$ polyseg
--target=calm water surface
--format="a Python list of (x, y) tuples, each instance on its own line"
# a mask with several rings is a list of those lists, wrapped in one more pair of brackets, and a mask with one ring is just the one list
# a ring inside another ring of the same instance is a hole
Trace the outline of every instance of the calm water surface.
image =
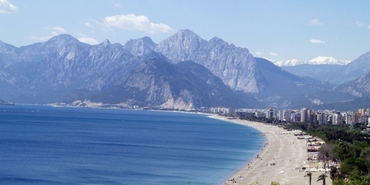
[(255, 156), (262, 146), (265, 138), (257, 134), (251, 134), (257, 131), (249, 127), (209, 118), (204, 115), (167, 112), (101, 109), (73, 108), (57, 108), (44, 106), (24, 105), (0, 106), (0, 184), (145, 184), (161, 185), (166, 184), (220, 184), (234, 173)]

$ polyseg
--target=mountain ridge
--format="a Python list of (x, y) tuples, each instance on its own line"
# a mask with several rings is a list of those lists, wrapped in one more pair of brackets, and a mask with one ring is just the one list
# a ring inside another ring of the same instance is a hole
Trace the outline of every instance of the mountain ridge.
[[(125, 102), (131, 104), (136, 104), (140, 106), (156, 106), (159, 108), (174, 109), (190, 109), (193, 107), (208, 107), (220, 105), (224, 105), (230, 107), (241, 107), (245, 106), (252, 107), (263, 107), (255, 99), (244, 94), (243, 98), (237, 98), (238, 94), (222, 83), (220, 79), (212, 74), (208, 69), (201, 65), (191, 61), (183, 61), (176, 64), (172, 64), (168, 62), (164, 58), (157, 55), (146, 57), (145, 62), (140, 65), (123, 81), (117, 85), (92, 97), (91, 100), (112, 103)], [(106, 96), (114, 98), (107, 101)], [(150, 102), (149, 105), (145, 102)], [(202, 87), (200, 90), (198, 87)]]
[[(96, 45), (90, 45), (82, 43), (68, 35), (58, 35), (47, 41), (17, 48), (2, 44), (4, 50), (0, 50), (0, 85), (5, 88), (0, 89), (0, 96), (14, 102), (35, 103), (72, 102), (78, 99), (83, 100), (123, 84), (129, 85), (127, 80), (139, 66), (144, 65), (148, 56), (154, 56), (173, 65), (187, 61), (191, 61), (203, 66), (230, 88), (241, 97), (248, 95), (255, 98), (266, 106), (273, 106), (279, 108), (289, 107), (294, 99), (299, 97), (304, 99), (310, 95), (333, 87), (333, 85), (308, 78), (291, 74), (267, 60), (254, 57), (247, 48), (241, 48), (228, 43), (220, 38), (214, 37), (208, 41), (189, 30), (181, 30), (168, 38), (156, 44), (148, 37), (130, 40), (123, 45), (117, 43), (113, 44), (106, 40)], [(162, 76), (169, 81), (177, 79), (176, 75)], [(172, 100), (169, 95), (170, 105), (177, 101), (177, 96), (172, 95)], [(139, 101), (151, 105), (149, 98), (144, 100), (136, 100), (131, 102)], [(203, 94), (206, 100), (206, 93), (201, 93), (200, 89), (191, 90)], [(144, 91), (153, 97), (155, 91)], [(147, 78), (151, 75), (143, 73), (142, 80)], [(152, 87), (161, 80), (152, 81)], [(169, 67), (165, 69), (179, 70), (175, 67)], [(172, 91), (168, 85), (162, 88)], [(197, 95), (190, 93), (193, 98)], [(184, 103), (187, 98), (183, 97)], [(186, 73), (182, 71), (177, 74)], [(249, 98), (251, 102), (256, 101)], [(136, 85), (141, 83), (136, 81)], [(164, 73), (173, 73), (169, 71)]]
[[(225, 84), (236, 90), (240, 90), (245, 92), (258, 93), (259, 89), (260, 88), (255, 79), (258, 75), (253, 73), (257, 71), (254, 68), (254, 59), (248, 49), (244, 48), (238, 48), (233, 45), (229, 44), (221, 39), (217, 38), (212, 39), (209, 41), (204, 40), (199, 36), (189, 30), (181, 30), (174, 35), (160, 42), (154, 50), (161, 53), (171, 61), (175, 63), (186, 60), (196, 61), (198, 63), (208, 68), (214, 74), (222, 79)], [(240, 72), (243, 70), (249, 72), (247, 73)], [(216, 41), (217, 45), (214, 44)], [(214, 65), (216, 63), (219, 65)]]
[(317, 65), (346, 65), (350, 63), (352, 61), (346, 60), (338, 60), (333, 57), (318, 56), (310, 60), (299, 60), (295, 59), (282, 61), (272, 61), (274, 64), (281, 67), (282, 66), (295, 66), (304, 64)]

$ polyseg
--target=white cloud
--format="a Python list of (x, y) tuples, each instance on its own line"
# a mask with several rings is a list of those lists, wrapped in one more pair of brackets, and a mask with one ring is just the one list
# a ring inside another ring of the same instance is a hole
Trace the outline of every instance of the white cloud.
[(10, 3), (6, 0), (0, 0), (0, 13), (14, 13), (18, 12), (18, 8), (17, 7)]
[(275, 52), (270, 52), (269, 54), (272, 56), (276, 56), (279, 55)]
[(96, 40), (92, 38), (88, 37), (85, 37), (83, 36), (76, 39), (80, 40), (79, 41), (87, 44), (94, 45), (98, 44), (100, 43)]
[(312, 19), (309, 23), (309, 25), (322, 25), (322, 23), (317, 19)]
[(64, 28), (60, 27), (47, 27), (43, 29), (51, 31), (50, 32), (50, 34), (46, 36), (31, 36), (31, 39), (41, 41), (45, 41), (49, 39), (54, 36), (67, 33), (67, 32)]
[(264, 53), (262, 52), (254, 52), (254, 54), (258, 55), (262, 55)]
[(319, 39), (310, 39), (310, 43), (318, 44), (322, 44), (326, 42)]
[(173, 30), (168, 25), (161, 23), (154, 23), (150, 22), (148, 18), (145, 16), (141, 15), (137, 16), (133, 14), (129, 14), (127, 15), (121, 15), (109, 16), (105, 17), (102, 23), (102, 25), (106, 28), (118, 28), (126, 30), (133, 30), (146, 32), (151, 34), (160, 33), (167, 33)]
[(360, 27), (366, 26), (365, 25), (363, 22), (357, 21), (356, 20), (355, 24)]
[(52, 35), (52, 36), (56, 36), (57, 35), (67, 33), (67, 32), (64, 28), (60, 27), (46, 27), (48, 28), (44, 28), (51, 31)]
[(81, 42), (88, 44), (93, 45), (99, 44), (99, 42), (95, 39), (87, 36), (87, 35), (80, 33), (78, 33), (78, 37), (79, 36), (77, 39)]
[(86, 22), (85, 25), (85, 26), (89, 28), (93, 28), (93, 27), (90, 23)]

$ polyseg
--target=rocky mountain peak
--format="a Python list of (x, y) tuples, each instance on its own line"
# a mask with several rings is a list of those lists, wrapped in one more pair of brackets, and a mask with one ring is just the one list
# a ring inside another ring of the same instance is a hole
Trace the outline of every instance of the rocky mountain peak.
[(111, 42), (107, 39), (105, 40), (101, 43), (99, 45), (106, 47), (106, 46), (111, 45)]
[(147, 37), (142, 37), (144, 38), (134, 39), (130, 39), (124, 46), (124, 48), (131, 52), (133, 55), (138, 56), (142, 56), (148, 54), (153, 51), (156, 46), (156, 45), (152, 40), (151, 38)]
[(171, 61), (176, 63), (182, 61), (187, 60), (188, 57), (192, 55), (195, 50), (197, 50), (204, 41), (201, 37), (197, 35), (193, 32), (189, 30), (180, 30), (175, 34), (164, 40), (157, 45), (155, 49), (156, 52), (160, 52), (166, 55)]
[(156, 45), (152, 40), (150, 37), (144, 37), (140, 39), (140, 41), (141, 39), (143, 43), (146, 43), (152, 45)]
[(154, 51), (161, 53), (171, 61), (175, 63), (187, 60), (191, 60), (208, 68), (212, 73), (221, 78), (224, 83), (233, 89), (255, 93), (259, 92), (257, 83), (258, 73), (255, 68), (255, 62), (253, 57), (247, 48), (239, 48), (222, 40), (222, 39), (216, 37), (208, 41), (203, 40), (203, 39), (189, 30), (180, 30), (174, 35), (158, 44)]
[[(356, 83), (363, 84), (370, 84), (370, 70), (369, 70), (362, 75), (356, 80)], [(370, 89), (370, 86), (369, 87)]]
[(0, 40), (0, 53), (6, 53), (13, 52), (16, 48), (16, 47), (9, 44), (5, 43)]
[(343, 71), (341, 71), (342, 75), (343, 73), (347, 79), (351, 79), (352, 80), (356, 79), (359, 75), (364, 73), (370, 69), (370, 52), (366, 52), (368, 53), (363, 54), (359, 57), (344, 67)]
[(63, 45), (76, 43), (80, 43), (80, 41), (72, 36), (68, 34), (61, 34), (56, 36), (55, 36), (51, 38), (47, 41), (46, 42), (45, 44), (52, 44)]
[(188, 29), (183, 29), (178, 31), (173, 35), (176, 37), (184, 38), (185, 37), (191, 38), (198, 37), (200, 38), (197, 34), (192, 31)]
[(222, 39), (218, 37), (214, 37), (208, 42), (213, 43), (228, 43), (226, 42)]
[(341, 85), (336, 87), (335, 89), (337, 89), (342, 92), (350, 94), (356, 97), (361, 97), (366, 95), (370, 95), (370, 70), (369, 70), (356, 79)]

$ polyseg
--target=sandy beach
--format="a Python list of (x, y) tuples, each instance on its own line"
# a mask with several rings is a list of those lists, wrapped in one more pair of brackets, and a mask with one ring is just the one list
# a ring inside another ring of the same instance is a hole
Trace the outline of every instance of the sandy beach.
[[(225, 117), (216, 115), (212, 115), (211, 118), (221, 119), (252, 127), (258, 130), (265, 135), (266, 141), (260, 153), (251, 161), (238, 171), (231, 177), (226, 180), (223, 184), (235, 185), (242, 184), (248, 185), (254, 183), (258, 183), (258, 185), (269, 185), (274, 181), (278, 182), (285, 185), (309, 185), (309, 178), (305, 176), (307, 172), (300, 170), (303, 166), (308, 165), (319, 168), (324, 165), (320, 163), (309, 163), (306, 161), (308, 157), (306, 140), (300, 140), (290, 132), (278, 127), (262, 123), (236, 119), (230, 120)], [(322, 185), (322, 181), (317, 182), (318, 176), (324, 172), (312, 172), (312, 185)], [(326, 180), (326, 184), (332, 184), (328, 173)]]

